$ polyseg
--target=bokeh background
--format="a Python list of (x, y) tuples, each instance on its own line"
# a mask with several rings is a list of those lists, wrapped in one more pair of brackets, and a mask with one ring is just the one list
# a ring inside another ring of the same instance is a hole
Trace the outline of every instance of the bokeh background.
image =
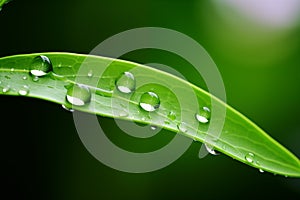
[[(62, 51), (88, 54), (94, 47), (107, 38), (122, 31), (138, 27), (153, 26), (168, 28), (184, 33), (199, 42), (213, 58), (222, 75), (226, 89), (228, 103), (251, 119), (300, 158), (300, 126), (299, 121), (300, 103), (300, 0), (213, 0), (209, 1), (191, 0), (142, 0), (138, 1), (62, 0), (12, 0), (0, 13), (1, 32), (0, 57), (17, 54), (52, 51)], [(268, 173), (261, 173), (224, 155), (216, 156), (208, 156), (203, 159), (197, 158), (201, 143), (194, 143), (183, 156), (171, 165), (158, 171), (142, 174), (133, 174), (117, 171), (106, 166), (94, 159), (86, 150), (78, 137), (71, 114), (64, 110), (58, 105), (40, 100), (18, 97), (1, 96), (1, 167), (2, 195), (9, 195), (10, 199), (173, 199), (256, 199), (282, 197), (286, 199), (298, 199), (300, 195), (300, 179), (288, 178)], [(123, 58), (141, 63), (157, 62), (167, 65), (179, 71), (190, 81), (200, 86), (205, 85), (198, 76), (190, 73), (188, 65), (172, 55), (156, 50), (142, 50), (126, 54)], [(157, 136), (146, 141), (123, 136), (113, 120), (99, 117), (100, 123), (107, 129), (106, 133), (123, 148), (132, 150), (140, 148), (144, 151), (162, 145), (163, 137)], [(169, 136), (173, 133), (162, 132)]]

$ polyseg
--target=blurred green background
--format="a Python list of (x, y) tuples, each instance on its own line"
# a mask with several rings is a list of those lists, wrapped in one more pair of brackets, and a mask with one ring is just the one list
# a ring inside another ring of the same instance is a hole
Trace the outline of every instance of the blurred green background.
[[(120, 1), (78, 0), (14, 0), (5, 6), (0, 13), (1, 32), (0, 57), (17, 54), (52, 51), (62, 51), (88, 54), (94, 47), (107, 38), (122, 31), (134, 28), (152, 26), (168, 28), (184, 33), (199, 42), (213, 58), (222, 75), (226, 89), (228, 103), (251, 119), (300, 158), (300, 127), (299, 123), (300, 101), (300, 22), (299, 17), (300, 5), (298, 0), (276, 1), (242, 1), (228, 0), (224, 1), (176, 0)], [(102, 164), (89, 154), (78, 137), (71, 114), (62, 109), (59, 105), (35, 99), (1, 96), (1, 138), (2, 165), (5, 169), (1, 171), (2, 190), (1, 194), (20, 199), (193, 199), (256, 199), (282, 197), (286, 199), (296, 199), (300, 197), (300, 179), (282, 177), (267, 173), (260, 173), (255, 169), (240, 163), (226, 156), (208, 156), (203, 159), (197, 158), (201, 143), (194, 143), (182, 157), (169, 166), (158, 171), (142, 174), (133, 174), (117, 171)], [(205, 85), (200, 77), (189, 72), (188, 65), (172, 55), (153, 50), (142, 50), (126, 54), (123, 58), (141, 63), (157, 62), (165, 64), (179, 71), (190, 81), (200, 86)], [(113, 120), (99, 117), (99, 121), (107, 128), (108, 132), (123, 148), (133, 150), (132, 146), (138, 146), (141, 140), (123, 136)], [(164, 137), (155, 136), (142, 144), (147, 143), (146, 147), (151, 149), (164, 141)], [(170, 135), (173, 133), (164, 132), (160, 134)]]

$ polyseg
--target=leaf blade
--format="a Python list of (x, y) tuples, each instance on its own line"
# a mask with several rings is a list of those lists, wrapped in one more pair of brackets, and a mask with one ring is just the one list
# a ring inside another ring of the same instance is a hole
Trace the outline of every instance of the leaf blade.
[[(212, 100), (216, 103), (214, 109), (225, 107), (226, 111), (225, 123), (221, 134), (218, 138), (214, 138), (213, 144), (216, 149), (233, 158), (254, 167), (273, 173), (289, 176), (300, 177), (300, 160), (288, 150), (268, 135), (260, 128), (240, 113), (218, 99), (212, 95), (192, 84), (167, 73), (145, 66), (131, 62), (97, 56), (84, 55), (69, 53), (50, 53), (18, 55), (0, 58), (0, 64), (1, 90), (9, 84), (12, 89), (7, 92), (1, 94), (18, 96), (18, 89), (28, 83), (30, 87), (29, 97), (38, 98), (60, 104), (67, 104), (65, 97), (67, 84), (79, 83), (90, 87), (93, 92), (93, 98), (91, 104), (81, 107), (75, 107), (75, 109), (104, 116), (124, 119), (159, 126), (174, 132), (178, 132), (184, 123), (186, 131), (181, 131), (182, 134), (199, 141), (209, 143), (207, 136), (214, 136), (207, 133), (208, 125), (201, 124), (195, 119), (195, 115), (199, 109), (199, 105), (209, 107), (212, 105)], [(32, 60), (38, 55), (44, 55), (49, 57), (53, 65), (53, 74), (46, 77), (42, 77), (36, 82), (31, 81), (33, 77), (29, 75), (30, 67)], [(137, 81), (137, 89), (132, 95), (124, 94), (115, 89), (115, 81), (124, 71), (129, 71), (133, 73)], [(141, 95), (148, 91), (153, 91), (160, 97), (161, 103), (160, 107), (157, 112), (149, 113), (142, 110), (139, 106), (139, 100)], [(167, 116), (171, 110), (174, 114), (176, 119), (172, 120)], [(246, 157), (249, 153), (254, 155), (251, 163)], [(222, 120), (222, 116), (216, 116), (217, 122)], [(128, 115), (120, 114), (124, 112), (125, 106)], [(25, 75), (28, 80), (24, 80)]]

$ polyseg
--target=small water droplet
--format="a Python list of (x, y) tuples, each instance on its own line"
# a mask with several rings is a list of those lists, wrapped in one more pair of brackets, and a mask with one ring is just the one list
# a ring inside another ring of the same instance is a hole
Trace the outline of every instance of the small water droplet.
[(14, 72), (15, 69), (13, 68), (12, 67), (10, 71), (13, 72)]
[(10, 86), (8, 85), (4, 87), (3, 87), (2, 91), (3, 93), (7, 93), (10, 89)]
[(183, 122), (179, 124), (178, 123), (177, 127), (180, 132), (185, 133), (188, 131), (187, 125)]
[(38, 76), (34, 76), (32, 79), (32, 81), (36, 82), (40, 79), (39, 78)]
[(123, 110), (123, 112), (122, 110), (119, 114), (120, 117), (128, 117), (129, 116), (128, 112)]
[(150, 129), (154, 131), (155, 130), (157, 129), (157, 126), (150, 126)]
[(197, 112), (195, 116), (197, 120), (198, 121), (201, 123), (205, 123), (209, 122), (210, 116), (210, 109), (206, 107), (202, 107), (199, 112), (198, 114)]
[(170, 120), (174, 121), (176, 118), (176, 113), (172, 111), (170, 111), (167, 116)]
[(88, 87), (81, 85), (76, 84), (69, 87), (68, 86), (66, 98), (68, 102), (74, 105), (78, 106), (82, 106), (89, 102), (90, 102), (91, 98), (91, 93)]
[(87, 75), (89, 78), (93, 77), (93, 72), (94, 71), (90, 70)]
[(250, 163), (253, 163), (255, 158), (254, 154), (250, 152), (251, 153), (247, 153), (245, 156), (246, 161)]
[(62, 108), (66, 110), (66, 111), (73, 112), (74, 112), (74, 109), (71, 108), (63, 104), (62, 103)]
[(259, 168), (259, 172), (262, 173), (265, 171), (261, 169), (260, 170)]
[(167, 120), (165, 120), (164, 123), (168, 125), (171, 123)]
[(18, 92), (19, 94), (20, 95), (24, 96), (27, 95), (29, 92), (29, 87), (26, 85), (25, 85), (21, 87), (21, 90), (20, 88)]
[(141, 108), (145, 110), (145, 111), (152, 112), (159, 108), (160, 104), (160, 100), (158, 96), (153, 92), (147, 92), (145, 93), (141, 96), (139, 104)]
[(123, 93), (130, 93), (135, 90), (136, 84), (135, 78), (132, 73), (128, 72), (123, 72), (120, 77), (117, 79), (115, 84), (116, 84), (118, 90)]
[(212, 145), (204, 143), (205, 147), (207, 151), (208, 152), (213, 155), (220, 155), (220, 152), (214, 149)]
[(23, 80), (27, 80), (27, 76), (23, 76), (22, 78)]
[(32, 75), (40, 77), (40, 76), (44, 76), (54, 69), (52, 68), (52, 64), (49, 58), (46, 56), (41, 55), (34, 58), (33, 62), (31, 63), (30, 72)]

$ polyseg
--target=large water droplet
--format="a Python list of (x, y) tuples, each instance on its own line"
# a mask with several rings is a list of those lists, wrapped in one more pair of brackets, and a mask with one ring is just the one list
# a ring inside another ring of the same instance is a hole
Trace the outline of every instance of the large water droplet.
[(21, 87), (18, 92), (20, 96), (21, 95), (24, 96), (28, 94), (29, 92), (29, 87), (26, 85), (25, 85)]
[(54, 69), (52, 68), (52, 64), (49, 58), (46, 56), (41, 55), (34, 58), (33, 62), (31, 63), (30, 72), (33, 76), (38, 76), (36, 77), (44, 76)]
[(90, 102), (91, 98), (91, 93), (88, 87), (81, 85), (75, 84), (69, 87), (68, 86), (66, 98), (68, 102), (74, 105), (78, 106), (82, 106), (89, 102)]
[(129, 72), (124, 72), (116, 81), (116, 86), (119, 91), (125, 93), (130, 93), (135, 90), (136, 84), (135, 78), (134, 78), (133, 74), (132, 74)]
[(160, 100), (158, 96), (153, 92), (147, 92), (145, 93), (141, 96), (139, 105), (146, 111), (151, 112), (152, 112), (159, 108), (160, 104)]
[(206, 149), (210, 154), (215, 155), (219, 155), (220, 153), (220, 152), (214, 149), (212, 145), (204, 143)]
[(245, 156), (246, 161), (250, 163), (253, 163), (255, 158), (254, 154), (250, 152), (251, 153), (247, 153)]
[(198, 121), (201, 123), (205, 123), (209, 122), (210, 116), (210, 109), (206, 107), (202, 107), (199, 112), (198, 114), (197, 112), (195, 116), (197, 120)]

